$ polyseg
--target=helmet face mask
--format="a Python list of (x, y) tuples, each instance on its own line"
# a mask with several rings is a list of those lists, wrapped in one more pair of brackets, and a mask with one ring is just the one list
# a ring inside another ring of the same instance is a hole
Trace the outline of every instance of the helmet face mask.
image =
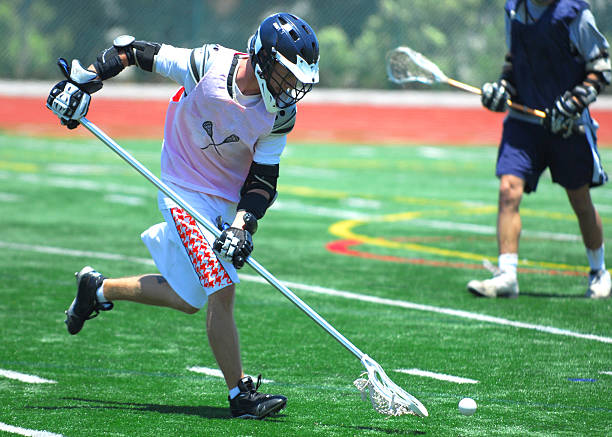
[(264, 20), (256, 32), (249, 41), (248, 49), (259, 86), (267, 110), (273, 113), (293, 105), (307, 94), (319, 79), (318, 71), (319, 51), (318, 41), (313, 31), (307, 23), (294, 15), (282, 13), (272, 15)]

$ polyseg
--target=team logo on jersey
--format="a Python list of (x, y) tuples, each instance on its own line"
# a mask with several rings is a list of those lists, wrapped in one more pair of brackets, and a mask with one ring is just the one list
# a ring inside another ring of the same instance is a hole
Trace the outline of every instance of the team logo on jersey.
[(206, 121), (201, 125), (209, 137), (212, 143), (199, 147), (203, 150), (207, 150), (210, 146), (213, 146), (216, 152), (221, 156), (218, 147), (224, 144), (239, 142), (240, 138), (236, 135), (232, 134), (227, 137), (222, 141), (220, 143), (216, 143), (213, 136), (213, 123), (210, 121)]

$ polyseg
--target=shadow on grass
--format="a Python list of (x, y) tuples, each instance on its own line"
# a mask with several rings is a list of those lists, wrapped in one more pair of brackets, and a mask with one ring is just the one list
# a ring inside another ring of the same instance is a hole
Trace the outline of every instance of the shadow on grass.
[[(180, 414), (205, 418), (224, 419), (231, 419), (228, 408), (224, 408), (205, 406), (182, 406), (124, 402), (78, 398), (61, 398), (62, 400), (75, 401), (82, 403), (78, 405), (54, 406), (27, 406), (26, 408), (32, 409), (55, 410), (88, 409), (101, 409), (133, 411), (144, 412), (154, 412), (164, 414)], [(87, 405), (82, 404), (87, 402)]]
[(374, 431), (390, 435), (395, 435), (393, 434), (402, 435), (426, 435), (426, 432), (422, 431), (415, 430), (411, 431), (400, 430), (390, 429), (386, 429), (378, 427), (358, 426), (348, 426), (345, 428), (353, 429), (361, 431)]
[(580, 299), (587, 299), (583, 294), (577, 294), (555, 293), (542, 293), (530, 291), (525, 292), (521, 290), (519, 296), (526, 296), (538, 298), (557, 298)]

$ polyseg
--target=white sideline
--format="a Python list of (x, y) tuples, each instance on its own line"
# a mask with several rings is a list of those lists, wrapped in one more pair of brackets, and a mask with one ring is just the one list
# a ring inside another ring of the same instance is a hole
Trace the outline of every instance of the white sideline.
[[(371, 106), (396, 107), (436, 107), (477, 108), (481, 107), (480, 99), (472, 94), (456, 91), (406, 90), (398, 89), (389, 90), (377, 89), (341, 89), (315, 88), (300, 105), (319, 104), (365, 105)], [(134, 83), (122, 83), (118, 80), (110, 86), (106, 86), (96, 94), (96, 99), (158, 100), (165, 102), (177, 92), (179, 86), (170, 81), (163, 83), (138, 84)], [(0, 96), (37, 97), (46, 97), (56, 80), (42, 81), (24, 81), (0, 79)], [(597, 101), (593, 105), (595, 110), (599, 109), (606, 110), (612, 109), (612, 96), (605, 94), (598, 97)]]
[(412, 369), (395, 369), (396, 372), (408, 374), (418, 376), (427, 377), (439, 380), (452, 382), (460, 384), (476, 384), (480, 382), (477, 380), (455, 376), (446, 374), (431, 372), (414, 368)]
[[(590, 334), (585, 334), (555, 327), (515, 321), (497, 317), (449, 308), (440, 307), (384, 298), (328, 288), (303, 284), (287, 281), (280, 281), (291, 289), (297, 289), (314, 293), (378, 304), (446, 315), (472, 320), (505, 326), (533, 330), (554, 335), (558, 335), (605, 343), (612, 344), (612, 338)], [(152, 259), (127, 256), (109, 253), (74, 250), (47, 246), (22, 244), (0, 241), (0, 248), (66, 256), (83, 257), (132, 262), (149, 265), (154, 265)], [(240, 280), (262, 283), (267, 283), (262, 277), (248, 274), (240, 274)]]
[[(219, 369), (210, 368), (204, 367), (195, 366), (187, 368), (189, 371), (206, 375), (211, 376), (222, 378), (224, 377), (222, 373)], [(262, 378), (262, 383), (272, 383), (275, 381)], [(258, 379), (252, 376), (245, 373), (245, 376), (250, 376), (254, 380)]]
[(34, 384), (55, 384), (58, 382), (51, 380), (46, 379), (33, 375), (25, 374), (9, 370), (0, 369), (0, 376), (5, 377), (9, 379), (18, 380), (22, 382)]
[(10, 433), (33, 437), (63, 437), (63, 435), (49, 432), (47, 431), (43, 431), (27, 429), (10, 425), (0, 422), (0, 431), (4, 431)]

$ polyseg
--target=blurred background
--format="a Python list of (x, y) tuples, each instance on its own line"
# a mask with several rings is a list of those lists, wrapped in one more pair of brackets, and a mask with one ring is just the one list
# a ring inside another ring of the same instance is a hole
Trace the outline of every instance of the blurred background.
[[(139, 39), (166, 43), (181, 47), (196, 47), (208, 42), (217, 43), (236, 49), (245, 50), (247, 40), (262, 19), (273, 12), (286, 11), (304, 18), (316, 30), (321, 46), (321, 87), (378, 89), (394, 87), (384, 79), (384, 56), (389, 49), (399, 45), (407, 45), (431, 58), (450, 77), (478, 85), (498, 76), (505, 51), (504, 36), (503, 0), (349, 0), (341, 1), (319, 0), (265, 1), (243, 0), (175, 0), (162, 2), (147, 0), (0, 0), (0, 79), (55, 79), (59, 76), (55, 64), (56, 57), (77, 58), (87, 64), (118, 35), (130, 34)], [(600, 29), (608, 39), (612, 38), (612, 2), (608, 0), (590, 0)], [(139, 82), (164, 80), (156, 75), (148, 75), (131, 68), (130, 73), (119, 76), (121, 80)]]

